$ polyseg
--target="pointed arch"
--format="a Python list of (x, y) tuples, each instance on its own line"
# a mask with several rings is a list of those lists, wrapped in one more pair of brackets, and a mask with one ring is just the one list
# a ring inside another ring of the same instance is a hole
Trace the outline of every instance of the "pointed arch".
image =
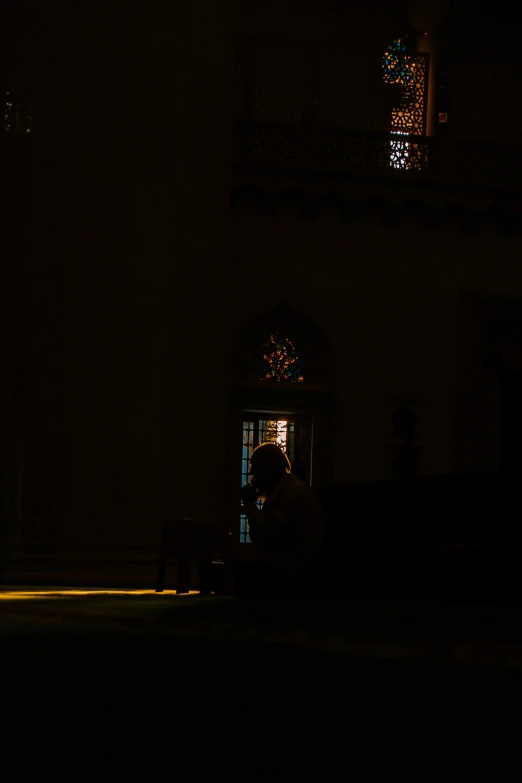
[(318, 300), (288, 278), (260, 290), (255, 298), (249, 300), (248, 310), (244, 310), (244, 300), (237, 303), (237, 311), (231, 307), (229, 312), (235, 322), (229, 333), (230, 361), (230, 380), (260, 380), (255, 371), (256, 351), (259, 347), (258, 357), (262, 358), (261, 349), (273, 335), (278, 334), (293, 345), (302, 366), (303, 382), (331, 386), (334, 381), (339, 340), (346, 341), (346, 331), (342, 322)]
[(339, 337), (345, 342), (347, 335), (347, 329), (342, 319), (318, 297), (314, 295), (304, 286), (298, 283), (290, 276), (286, 276), (258, 289), (253, 295), (249, 295), (248, 304), (248, 309), (245, 309), (245, 301), (243, 296), (231, 305), (230, 310), (234, 315), (230, 331), (231, 335), (240, 330), (255, 318), (274, 309), (280, 305), (285, 304), (304, 317), (316, 324), (325, 334), (333, 345)]

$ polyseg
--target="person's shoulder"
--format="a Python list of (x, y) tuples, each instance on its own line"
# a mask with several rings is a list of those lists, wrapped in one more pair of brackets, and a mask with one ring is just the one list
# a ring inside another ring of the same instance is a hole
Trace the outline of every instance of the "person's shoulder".
[(293, 486), (294, 488), (294, 493), (302, 497), (317, 499), (316, 493), (312, 487), (307, 483), (302, 480), (296, 476), (293, 476), (294, 480)]
[(289, 474), (292, 478), (295, 488), (305, 491), (313, 492), (312, 487), (306, 482), (301, 479), (297, 476), (294, 473)]
[(310, 486), (305, 482), (293, 473), (288, 473), (286, 479), (288, 488), (292, 488), (293, 494), (300, 493), (300, 494), (310, 492), (312, 491)]
[(287, 473), (282, 480), (279, 488), (278, 499), (283, 502), (290, 502), (302, 504), (317, 505), (318, 501), (315, 493), (311, 486), (293, 473)]

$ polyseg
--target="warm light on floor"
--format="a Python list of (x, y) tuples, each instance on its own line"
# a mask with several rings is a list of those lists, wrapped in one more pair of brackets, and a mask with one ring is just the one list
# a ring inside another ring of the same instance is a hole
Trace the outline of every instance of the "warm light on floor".
[(178, 595), (175, 590), (165, 590), (159, 593), (152, 589), (145, 590), (135, 589), (107, 589), (87, 588), (83, 589), (51, 588), (22, 588), (18, 589), (0, 590), (0, 600), (24, 600), (64, 596), (68, 597), (73, 596), (83, 596), (87, 597), (108, 596), (114, 597), (121, 596), (144, 596), (148, 595), (161, 596), (174, 596), (183, 597), (189, 595), (200, 595), (199, 591), (192, 591)]

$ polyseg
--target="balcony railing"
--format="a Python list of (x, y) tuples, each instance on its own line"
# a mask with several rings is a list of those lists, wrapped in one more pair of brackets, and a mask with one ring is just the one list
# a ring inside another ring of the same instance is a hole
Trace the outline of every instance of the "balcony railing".
[(270, 166), (321, 171), (335, 173), (358, 173), (369, 175), (393, 174), (399, 172), (416, 176), (433, 173), (435, 162), (434, 138), (398, 133), (364, 133), (329, 127), (255, 122), (250, 123), (236, 122), (234, 144), (234, 164), (239, 165)]

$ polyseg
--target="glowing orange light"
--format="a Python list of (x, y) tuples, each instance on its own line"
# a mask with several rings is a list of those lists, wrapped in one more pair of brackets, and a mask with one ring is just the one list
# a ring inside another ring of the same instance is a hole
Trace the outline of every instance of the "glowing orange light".
[[(167, 595), (172, 596), (177, 594), (175, 590), (166, 590), (160, 594), (156, 593), (155, 590), (123, 589), (86, 589), (49, 588), (43, 589), (33, 588), (31, 589), (22, 589), (18, 590), (14, 589), (0, 591), (0, 600), (34, 600), (42, 598), (65, 596), (73, 596), (96, 597), (103, 595), (115, 597), (120, 596), (138, 596), (147, 595), (162, 596)], [(192, 591), (183, 595), (199, 595), (199, 591)]]

